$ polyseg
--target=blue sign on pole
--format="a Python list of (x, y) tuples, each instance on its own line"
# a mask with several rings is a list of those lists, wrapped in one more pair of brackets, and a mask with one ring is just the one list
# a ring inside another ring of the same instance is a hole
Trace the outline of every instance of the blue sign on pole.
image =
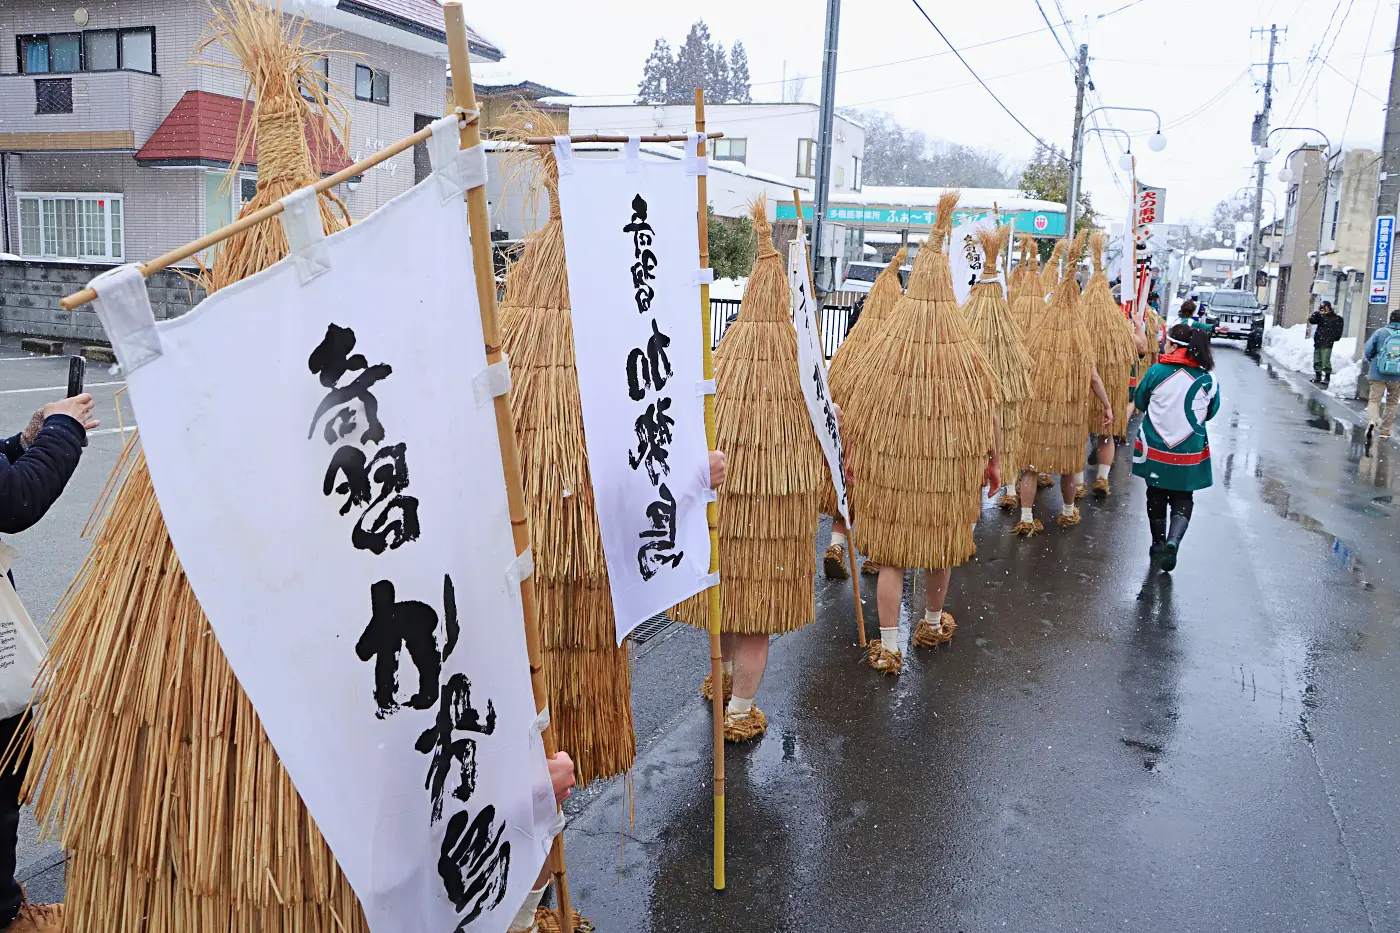
[(1376, 222), (1370, 295), (1369, 302), (1373, 304), (1387, 304), (1389, 300), (1392, 256), (1396, 216), (1386, 215), (1378, 217)]

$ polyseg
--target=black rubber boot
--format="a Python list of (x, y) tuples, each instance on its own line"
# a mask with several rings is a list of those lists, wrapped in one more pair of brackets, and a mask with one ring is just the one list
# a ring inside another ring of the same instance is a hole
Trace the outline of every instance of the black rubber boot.
[(1331, 374), (1327, 373), (1323, 375), (1321, 387), (1325, 389), (1330, 387), (1330, 382)]
[(1320, 371), (1315, 370), (1315, 374), (1313, 379), (1311, 381), (1315, 384), (1320, 384), (1322, 380), (1322, 375)]
[(1167, 534), (1167, 519), (1157, 519), (1149, 518), (1149, 525), (1152, 537), (1152, 544), (1150, 550), (1150, 555), (1155, 558), (1163, 553), (1165, 547)]
[(1161, 569), (1165, 572), (1172, 572), (1176, 566), (1180, 544), (1189, 525), (1190, 518), (1180, 515), (1172, 515), (1170, 522), (1170, 528), (1161, 558)]

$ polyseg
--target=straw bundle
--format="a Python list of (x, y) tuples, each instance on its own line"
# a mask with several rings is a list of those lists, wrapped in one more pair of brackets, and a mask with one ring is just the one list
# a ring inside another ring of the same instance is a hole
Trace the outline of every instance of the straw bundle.
[(1156, 364), (1160, 355), (1160, 342), (1163, 323), (1162, 318), (1149, 307), (1144, 313), (1145, 333), (1147, 344), (1147, 351), (1145, 364), (1140, 366), (1140, 370), (1145, 371), (1146, 367)]
[(1008, 242), (1010, 226), (996, 230), (984, 228), (978, 231), (978, 237), (987, 259), (983, 278), (975, 285), (964, 309), (970, 328), (997, 378), (1001, 433), (1001, 468), (1003, 477), (1015, 478), (1026, 464), (1022, 430), (1023, 409), (1033, 392), (1032, 373), (1033, 364), (1020, 332), (1012, 317), (1000, 284), (996, 278), (996, 258)]
[(1009, 282), (1009, 299), (1012, 316), (1020, 331), (1023, 338), (1028, 338), (1035, 323), (1046, 309), (1045, 297), (1047, 293), (1039, 266), (1037, 249), (1034, 238), (1028, 234), (1023, 234), (1020, 240), (1021, 258)]
[[(890, 312), (903, 294), (899, 272), (908, 255), (908, 249), (901, 247), (885, 269), (877, 276), (865, 301), (859, 319), (832, 356), (828, 370), (828, 383), (833, 401), (844, 410), (860, 387), (854, 376), (856, 359), (870, 349)], [(839, 514), (834, 487), (829, 479), (824, 483), (820, 503), (820, 513), (828, 515)]]
[[(1089, 240), (1093, 267), (1093, 273), (1084, 291), (1080, 304), (1082, 321), (1092, 343), (1095, 363), (1114, 410), (1114, 423), (1110, 433), (1116, 437), (1126, 435), (1129, 406), (1129, 387), (1138, 358), (1132, 327), (1113, 298), (1103, 266), (1103, 253), (1108, 237), (1102, 233), (1094, 233)], [(1086, 404), (1086, 426), (1088, 434), (1104, 434), (1101, 408), (1092, 394)]]
[(949, 261), (941, 245), (949, 233), (959, 193), (951, 190), (940, 197), (935, 231), (918, 255), (905, 295), (896, 305), (872, 349), (857, 360), (857, 375), (863, 390), (853, 399), (846, 419), (851, 428), (855, 508), (863, 525), (862, 544), (870, 558), (882, 565), (936, 569), (958, 565), (973, 554), (972, 527), (980, 514), (979, 491), (993, 438), (993, 415), (997, 405), (998, 382), (954, 297)]
[(551, 718), (561, 748), (573, 755), (579, 785), (625, 772), (635, 759), (636, 744), (631, 712), (628, 646), (616, 646), (613, 610), (585, 444), (566, 272), (562, 220), (559, 207), (557, 166), (548, 150), (533, 150), (551, 208), (547, 223), (528, 238), (520, 259), (509, 269), (500, 310), (504, 349), (511, 361), (512, 385), (510, 396), (530, 524), (545, 670), (549, 687)]
[[(750, 209), (759, 246), (737, 317), (715, 350), (717, 448), (726, 452), (726, 475), (718, 497), (720, 564), (724, 573), (721, 594), (722, 631), (746, 634), (775, 634), (796, 630), (814, 620), (815, 547), (820, 486), (830, 479), (802, 392), (797, 361), (797, 333), (791, 321), (791, 296), (784, 262), (774, 249), (764, 204), (758, 200)], [(708, 602), (703, 593), (675, 607), (676, 617), (699, 628), (708, 628)]]
[[(1072, 474), (1083, 468), (1085, 457), (1085, 411), (1092, 393), (1091, 383), (1094, 360), (1092, 343), (1082, 325), (1079, 307), (1079, 289), (1074, 275), (1067, 275), (1055, 290), (1050, 306), (1035, 326), (1028, 343), (1033, 364), (1035, 392), (1025, 409), (1023, 430), (1029, 464), (1041, 473)], [(1069, 270), (1075, 269), (1082, 253), (1085, 235), (1081, 234), (1068, 249)]]
[(1047, 262), (1041, 267), (1040, 276), (1042, 294), (1049, 295), (1058, 284), (1061, 276), (1057, 265), (1070, 243), (1069, 239), (1063, 238), (1057, 241)]
[[(98, 529), (92, 550), (55, 613), (52, 645), (36, 686), (46, 698), (33, 730), (34, 758), (49, 768), (30, 768), (25, 788), (46, 831), (58, 831), (68, 852), (66, 929), (74, 933), (226, 931), (302, 931), (306, 933), (368, 933), (361, 907), (288, 777), (231, 670), (185, 577), (163, 521), (144, 457), (130, 443), (112, 479), (118, 486)], [(250, 76), (252, 122), (243, 124), (239, 153), (256, 137), (260, 153), (258, 197), (243, 208), (246, 213), (317, 178), (303, 134), (313, 113), (299, 94), (303, 76), (312, 89), (311, 64), (322, 52), (304, 46), (300, 27), (284, 23), (279, 9), (250, 0), (232, 0), (228, 11), (217, 11), (202, 48), (219, 41), (238, 55)], [(259, 271), (283, 257), (287, 248), (277, 224), (266, 224), (227, 240), (207, 281), (211, 291)], [(322, 219), (329, 233), (343, 225), (322, 201)]]

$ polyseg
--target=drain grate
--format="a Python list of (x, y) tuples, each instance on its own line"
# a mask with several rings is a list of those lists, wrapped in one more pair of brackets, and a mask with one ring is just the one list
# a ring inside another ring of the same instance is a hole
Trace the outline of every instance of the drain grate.
[(669, 628), (674, 622), (663, 613), (650, 618), (637, 627), (632, 634), (633, 644), (642, 644)]

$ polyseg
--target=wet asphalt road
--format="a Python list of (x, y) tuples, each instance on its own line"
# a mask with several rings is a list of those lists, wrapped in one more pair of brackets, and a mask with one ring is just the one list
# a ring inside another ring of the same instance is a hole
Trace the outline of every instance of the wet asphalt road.
[[(1008, 535), (1013, 520), (989, 507), (977, 529), (978, 557), (954, 573), (948, 606), (961, 624), (951, 650), (906, 652), (906, 672), (894, 681), (861, 664), (848, 582), (818, 582), (818, 622), (775, 643), (758, 701), (771, 723), (764, 739), (727, 755), (728, 889), (719, 896), (710, 889), (711, 815), (709, 713), (694, 691), (708, 666), (705, 637), (676, 625), (639, 647), (634, 686), (640, 750), (630, 789), (619, 779), (578, 794), (566, 840), (573, 900), (603, 931), (704, 931), (1400, 931), (1400, 551), (1391, 479), (1397, 451), (1386, 441), (1367, 453), (1357, 411), (1311, 392), (1305, 380), (1218, 343), (1223, 409), (1211, 426), (1217, 485), (1198, 495), (1195, 518), (1174, 576), (1149, 573), (1143, 491), (1120, 450), (1111, 499), (1084, 504), (1082, 525), (1023, 541)], [(1056, 515), (1058, 494), (1042, 490), (1039, 515)], [(873, 588), (867, 585), (867, 631), (876, 634)]]

